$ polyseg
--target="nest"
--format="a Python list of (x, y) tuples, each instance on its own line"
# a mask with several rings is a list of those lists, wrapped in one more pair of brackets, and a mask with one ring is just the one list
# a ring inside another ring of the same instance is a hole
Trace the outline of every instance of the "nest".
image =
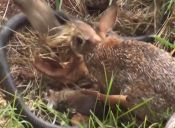
[[(52, 57), (56, 55), (60, 61), (66, 61), (70, 59), (71, 53), (69, 47), (67, 43), (63, 43), (58, 47), (54, 53), (51, 49), (41, 42), (38, 43), (37, 33), (29, 27), (26, 27), (16, 33), (14, 38), (12, 39), (7, 47), (8, 53), (8, 60), (11, 67), (11, 73), (19, 90), (23, 92), (24, 97), (26, 97), (26, 102), (35, 113), (46, 120), (53, 122), (54, 118), (47, 118), (50, 116), (44, 116), (48, 112), (41, 112), (39, 107), (35, 104), (39, 102), (44, 99), (45, 92), (48, 88), (57, 86), (59, 90), (60, 83), (55, 80), (43, 75), (35, 69), (32, 63), (35, 55), (39, 52), (45, 57)], [(122, 0), (118, 0), (119, 9), (120, 11), (118, 15), (118, 19), (116, 20), (116, 24), (113, 29), (119, 34), (123, 36), (133, 36), (146, 35), (156, 33), (161, 36), (165, 37), (171, 41), (174, 41), (175, 35), (173, 30), (175, 17), (175, 11), (171, 11), (174, 12), (170, 14), (165, 12), (165, 8), (166, 2), (163, 0), (157, 0), (153, 2), (152, 0), (128, 0), (126, 1)], [(74, 0), (72, 5), (76, 5), (74, 7), (67, 5), (63, 1), (62, 9), (76, 16), (78, 15), (83, 20), (87, 21), (95, 26), (96, 21), (100, 18), (96, 16), (100, 14), (107, 7), (105, 6), (99, 11), (89, 11), (86, 5), (86, 0), (81, 1), (79, 0)], [(169, 10), (174, 10), (173, 5)], [(60, 122), (60, 118), (57, 116), (58, 122)], [(83, 84), (88, 81), (84, 81), (80, 83)], [(49, 111), (51, 116), (52, 115), (53, 117), (53, 113)], [(63, 124), (68, 123), (62, 120)], [(63, 113), (61, 120), (65, 116)], [(63, 34), (62, 38), (66, 38)], [(98, 3), (96, 3), (95, 6), (98, 6)], [(50, 41), (52, 38), (49, 38)], [(110, 1), (106, 1), (109, 3)], [(70, 1), (66, 2), (69, 3)]]

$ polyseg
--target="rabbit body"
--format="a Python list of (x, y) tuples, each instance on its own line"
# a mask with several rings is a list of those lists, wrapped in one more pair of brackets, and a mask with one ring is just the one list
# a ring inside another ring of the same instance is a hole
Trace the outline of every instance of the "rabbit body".
[[(175, 97), (175, 61), (173, 57), (168, 53), (162, 50), (151, 44), (142, 41), (122, 39), (115, 35), (110, 34), (115, 23), (118, 11), (117, 6), (114, 1), (113, 4), (106, 9), (99, 21), (99, 24), (97, 30), (94, 29), (86, 23), (79, 21), (74, 22), (76, 28), (82, 36), (85, 41), (84, 43), (73, 43), (73, 47), (75, 51), (83, 55), (85, 63), (89, 72), (96, 80), (102, 82), (106, 91), (108, 87), (107, 84), (112, 76), (114, 76), (110, 94), (118, 95), (120, 94), (124, 95), (128, 95), (128, 99), (129, 103), (127, 103), (126, 108), (129, 108), (144, 101), (150, 101), (138, 109), (134, 111), (137, 117), (143, 121), (145, 118), (145, 116), (148, 116), (148, 120), (155, 122), (156, 121), (163, 121), (165, 113), (162, 113), (167, 111), (167, 109), (175, 111), (175, 103), (174, 105)], [(106, 83), (106, 77), (109, 80)]]
[[(161, 120), (161, 116), (163, 116), (162, 112), (166, 111), (166, 109), (170, 108), (175, 109), (175, 103), (174, 105), (175, 97), (175, 61), (173, 57), (163, 50), (161, 50), (151, 44), (134, 40), (114, 40), (116, 41), (104, 43), (104, 42), (98, 44), (94, 46), (89, 50), (83, 49), (82, 55), (84, 55), (84, 59), (89, 71), (98, 81), (102, 81), (107, 89), (106, 83), (106, 76), (110, 80), (111, 76), (114, 75), (114, 80), (112, 85), (111, 94), (124, 94), (129, 96), (131, 100), (129, 107), (134, 105), (146, 99), (153, 98), (149, 103), (140, 109), (136, 111), (136, 115), (141, 118), (144, 118), (145, 115), (147, 115), (149, 120), (156, 121)], [(157, 114), (154, 117), (151, 113)], [(105, 76), (105, 71), (107, 75)]]

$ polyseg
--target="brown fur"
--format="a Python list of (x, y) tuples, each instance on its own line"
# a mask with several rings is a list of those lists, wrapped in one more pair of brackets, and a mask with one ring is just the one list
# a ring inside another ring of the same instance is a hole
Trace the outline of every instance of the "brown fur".
[[(77, 90), (63, 89), (65, 90), (58, 91), (54, 91), (50, 90), (47, 98), (49, 103), (53, 105), (54, 108), (60, 111), (65, 111), (69, 109), (72, 110), (72, 109), (74, 110), (73, 113), (80, 113), (84, 115), (90, 115), (90, 111), (97, 112), (97, 113), (102, 115), (103, 109), (103, 104), (100, 103), (97, 105), (97, 98), (96, 96), (82, 93), (81, 90)], [(97, 109), (95, 107), (96, 105), (98, 106)], [(72, 112), (71, 110), (70, 113)]]
[[(113, 73), (114, 79), (113, 85), (111, 90), (111, 94), (123, 94), (128, 95), (132, 99), (130, 107), (135, 104), (147, 99), (154, 98), (149, 106), (153, 112), (155, 110), (156, 115), (160, 115), (155, 117), (151, 116), (149, 112), (147, 107), (145, 105), (145, 109), (142, 109), (141, 112), (144, 115), (150, 115), (149, 118), (148, 119), (152, 120), (156, 120), (161, 119), (162, 112), (165, 111), (169, 107), (175, 109), (175, 103), (174, 105), (175, 97), (175, 60), (169, 54), (164, 51), (157, 48), (150, 44), (147, 44), (143, 42), (139, 42), (134, 40), (130, 40), (128, 41), (118, 42), (112, 45), (108, 45), (101, 43), (95, 46), (91, 51), (86, 53), (84, 48), (83, 53), (84, 59), (89, 71), (97, 80), (102, 81), (105, 86), (106, 84), (105, 77), (104, 73), (106, 68), (107, 76), (109, 80)], [(137, 110), (138, 116), (141, 113)]]
[(54, 108), (59, 110), (62, 111), (67, 111), (64, 109), (74, 109), (76, 113), (80, 113), (84, 115), (90, 115), (90, 111), (98, 113), (99, 114), (95, 116), (98, 116), (104, 112), (104, 104), (107, 103), (106, 105), (110, 105), (111, 107), (115, 108), (116, 103), (123, 105), (125, 105), (127, 101), (127, 96), (123, 95), (108, 95), (102, 94), (96, 91), (94, 91), (90, 89), (84, 89), (76, 90), (68, 89), (64, 89), (60, 91), (57, 91), (49, 90), (49, 92), (46, 98), (50, 104), (52, 104)]

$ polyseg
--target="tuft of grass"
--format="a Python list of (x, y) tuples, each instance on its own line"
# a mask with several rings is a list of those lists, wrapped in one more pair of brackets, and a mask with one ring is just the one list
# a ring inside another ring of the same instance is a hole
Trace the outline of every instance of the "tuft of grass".
[[(31, 111), (35, 111), (35, 114), (39, 117), (51, 123), (58, 123), (62, 126), (66, 126), (68, 125), (70, 121), (68, 117), (68, 113), (61, 113), (55, 110), (44, 103), (43, 102), (40, 96), (36, 99), (31, 101), (31, 98), (29, 99), (29, 97), (31, 96), (27, 95), (23, 98), (28, 102), (27, 105), (33, 110)], [(32, 126), (29, 122), (22, 119), (21, 115), (16, 113), (15, 111), (17, 110), (15, 104), (15, 100), (17, 97), (18, 96), (14, 96), (14, 101), (13, 99), (12, 103), (8, 103), (3, 107), (0, 106), (0, 119), (1, 119), (0, 123), (0, 127), (7, 128), (32, 128)], [(31, 93), (29, 89), (28, 91), (29, 95)], [(32, 103), (29, 103), (29, 100), (30, 100), (30, 102)]]
[(15, 104), (16, 95), (15, 97), (14, 95), (14, 101), (13, 99), (12, 103), (5, 104), (7, 105), (5, 106), (0, 106), (0, 119), (2, 122), (0, 123), (0, 127), (7, 128), (32, 128), (32, 126), (29, 122), (22, 119), (21, 120), (21, 115), (16, 113), (15, 111), (17, 110)]
[(167, 48), (170, 48), (175, 49), (175, 45), (167, 40), (168, 39), (162, 38), (159, 36), (155, 36), (155, 40), (157, 41), (163, 46)]
[(68, 125), (70, 121), (68, 117), (69, 114), (67, 113), (62, 113), (53, 109), (53, 108), (49, 106), (44, 103), (43, 102), (41, 98), (39, 98), (33, 102), (33, 106), (37, 111), (38, 109), (38, 113), (43, 119), (48, 121), (52, 123), (58, 123), (62, 126)]

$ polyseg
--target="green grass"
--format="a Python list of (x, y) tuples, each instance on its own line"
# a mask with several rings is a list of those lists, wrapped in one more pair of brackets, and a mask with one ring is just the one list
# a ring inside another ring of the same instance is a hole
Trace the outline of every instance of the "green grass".
[(68, 113), (61, 113), (53, 109), (52, 107), (48, 106), (44, 103), (43, 102), (41, 99), (42, 98), (38, 98), (33, 104), (33, 108), (37, 108), (37, 109), (41, 114), (41, 118), (43, 114), (45, 118), (44, 119), (44, 120), (48, 120), (50, 122), (54, 122), (52, 123), (57, 122), (61, 124), (59, 125), (68, 125), (69, 123)]
[[(0, 127), (7, 128), (25, 128), (28, 127), (26, 128), (30, 128), (33, 126), (28, 122), (26, 121), (21, 119), (20, 115), (15, 113), (16, 108), (15, 108), (14, 104), (8, 104), (4, 107), (0, 107), (0, 120), (4, 122), (2, 123), (1, 123)], [(25, 123), (25, 127), (24, 127), (23, 123), (24, 125)]]
[(62, 1), (63, 0), (55, 0), (56, 2), (56, 10), (60, 10), (61, 9)]
[[(67, 125), (69, 124), (68, 113), (61, 113), (51, 108), (44, 103), (43, 102), (41, 99), (42, 98), (39, 98), (35, 100), (32, 100), (32, 104), (31, 102), (30, 105), (26, 105), (31, 107), (28, 107), (33, 109), (31, 110), (34, 110), (37, 116), (43, 118), (45, 120), (46, 120), (51, 123), (60, 123), (61, 126)], [(21, 119), (20, 115), (15, 113), (16, 109), (15, 105), (15, 101), (14, 99), (13, 103), (6, 103), (8, 104), (4, 107), (0, 107), (0, 120), (4, 120), (4, 124), (3, 122), (0, 127), (7, 128), (32, 128), (32, 125), (28, 122), (22, 119)], [(27, 101), (29, 100), (27, 96), (23, 98)], [(25, 126), (23, 125), (24, 123), (25, 125)]]
[(163, 46), (167, 48), (175, 49), (173, 48), (175, 48), (175, 44), (172, 43), (167, 40), (169, 39), (162, 38), (159, 36), (155, 36), (155, 40), (157, 41)]

